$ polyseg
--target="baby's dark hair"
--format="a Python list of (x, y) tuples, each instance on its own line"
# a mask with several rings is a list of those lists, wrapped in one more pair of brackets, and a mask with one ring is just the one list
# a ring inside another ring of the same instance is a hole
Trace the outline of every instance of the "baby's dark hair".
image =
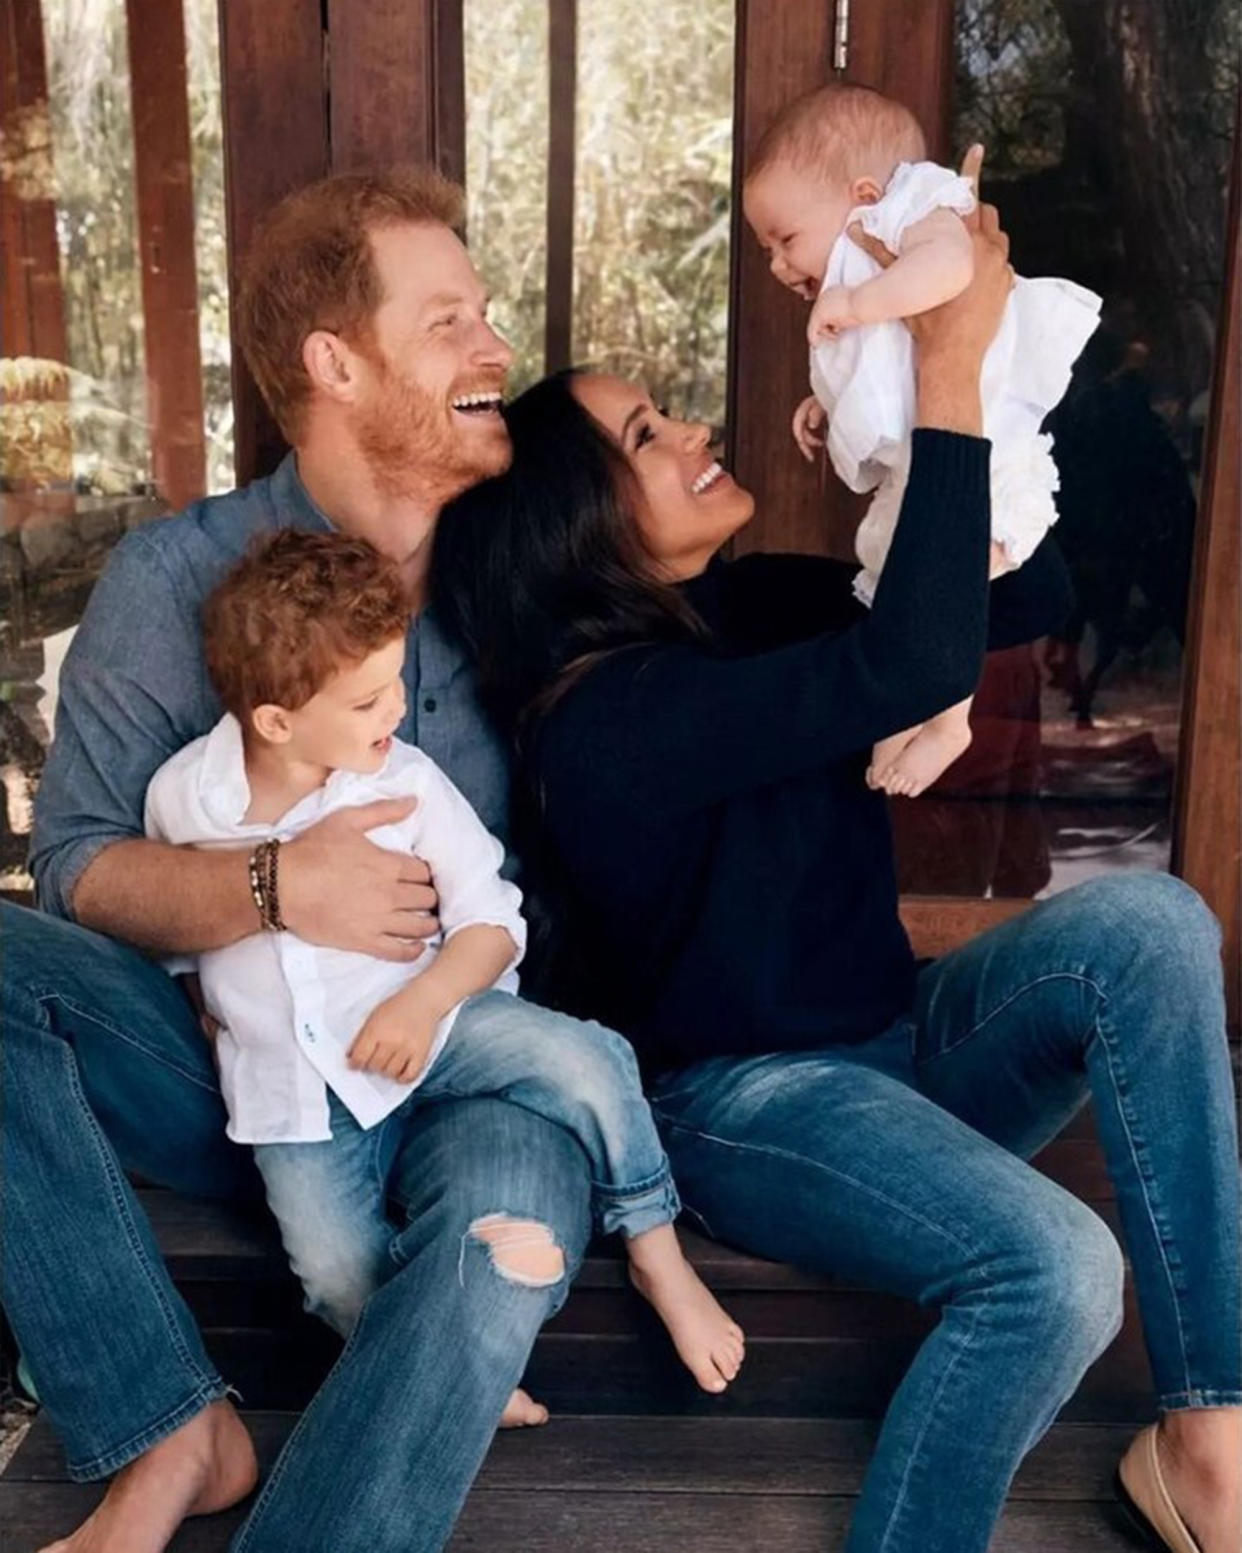
[(226, 709), (242, 720), (259, 705), (272, 704), (294, 711), (310, 700), (339, 669), (356, 663), (406, 632), (411, 612), (408, 592), (394, 563), (365, 541), (334, 533), (316, 533), (287, 528), (260, 537), (205, 601), (202, 618), (207, 666), (213, 684)]
[(927, 151), (923, 132), (912, 111), (871, 88), (847, 84), (828, 84), (788, 102), (763, 135), (745, 173), (748, 181), (775, 164), (787, 162), (798, 171), (814, 173), (828, 181), (849, 181), (869, 175), (886, 184), (899, 162), (924, 160)]

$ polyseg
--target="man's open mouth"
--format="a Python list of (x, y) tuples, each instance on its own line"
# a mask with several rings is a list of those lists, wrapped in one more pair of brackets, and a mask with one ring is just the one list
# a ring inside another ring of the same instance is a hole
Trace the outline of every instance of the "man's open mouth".
[(503, 397), (497, 392), (478, 392), (457, 396), (451, 401), (452, 409), (465, 415), (474, 416), (500, 415), (503, 403)]

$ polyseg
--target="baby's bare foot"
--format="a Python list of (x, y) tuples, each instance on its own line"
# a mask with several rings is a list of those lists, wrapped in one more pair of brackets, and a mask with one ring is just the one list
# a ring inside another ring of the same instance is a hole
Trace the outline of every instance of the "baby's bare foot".
[(525, 1390), (518, 1388), (513, 1392), (500, 1418), (499, 1425), (500, 1429), (514, 1429), (542, 1425), (548, 1422), (549, 1414), (547, 1407), (534, 1401)]
[(704, 1390), (719, 1394), (736, 1377), (744, 1357), (744, 1336), (740, 1327), (729, 1317), (686, 1260), (670, 1224), (629, 1241), (631, 1258), (630, 1275), (635, 1288), (651, 1303), (668, 1330), (681, 1359)]
[(968, 747), (971, 741), (969, 726), (955, 722), (942, 725), (936, 720), (924, 725), (892, 764), (884, 769), (876, 767), (876, 776), (871, 785), (879, 787), (892, 796), (917, 797), (940, 776)]
[(185, 1517), (215, 1513), (236, 1503), (251, 1493), (257, 1479), (257, 1464), (248, 1432), (230, 1403), (219, 1402), (209, 1406), (117, 1474), (98, 1508), (71, 1536), (46, 1546), (41, 1553), (162, 1553)]
[(872, 759), (866, 773), (866, 784), (873, 789), (883, 789), (883, 778), (893, 767), (905, 750), (918, 735), (923, 725), (916, 725), (879, 741), (873, 746)]

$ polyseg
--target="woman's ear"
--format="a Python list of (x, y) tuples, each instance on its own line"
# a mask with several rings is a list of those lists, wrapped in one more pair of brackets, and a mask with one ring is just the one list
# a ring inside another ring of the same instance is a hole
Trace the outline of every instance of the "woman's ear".
[(879, 202), (883, 195), (883, 189), (876, 179), (869, 176), (864, 176), (855, 180), (851, 187), (851, 197), (853, 206), (873, 205)]
[(305, 338), (302, 348), (302, 363), (314, 390), (340, 402), (352, 402), (357, 393), (357, 359), (355, 354), (339, 335), (327, 330), (314, 330)]
[(289, 713), (283, 708), (274, 704), (263, 704), (253, 709), (250, 715), (251, 726), (261, 739), (270, 744), (283, 744), (288, 742), (293, 732)]

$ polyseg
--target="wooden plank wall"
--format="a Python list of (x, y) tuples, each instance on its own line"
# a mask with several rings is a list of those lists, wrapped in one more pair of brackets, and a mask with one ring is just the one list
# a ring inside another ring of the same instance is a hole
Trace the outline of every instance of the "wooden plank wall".
[(199, 331), (194, 212), (184, 19), (183, 7), (163, 0), (126, 0), (127, 27), (135, 164), (136, 209), (141, 261), (148, 420), (155, 485), (173, 510), (204, 494), (206, 479), (205, 436)]

